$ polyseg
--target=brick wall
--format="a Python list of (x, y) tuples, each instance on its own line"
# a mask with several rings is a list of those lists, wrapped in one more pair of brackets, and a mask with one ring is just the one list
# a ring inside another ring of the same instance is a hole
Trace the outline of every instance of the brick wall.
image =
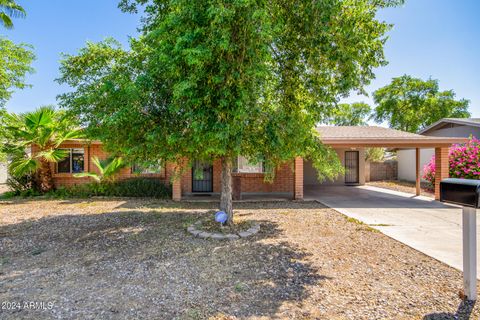
[[(294, 193), (294, 183), (295, 179), (294, 168), (294, 161), (279, 166), (276, 170), (275, 177), (272, 183), (264, 181), (264, 174), (260, 173), (234, 173), (234, 175), (241, 177), (241, 189), (242, 193)], [(92, 163), (91, 158), (95, 156), (101, 160), (108, 159), (108, 153), (103, 150), (102, 145), (98, 144), (85, 144), (72, 142), (63, 144), (59, 148), (66, 148), (84, 149), (84, 168), (85, 172), (94, 172), (98, 173), (96, 166)], [(167, 183), (171, 183), (174, 174), (175, 164), (171, 163), (167, 163), (160, 174), (132, 174), (130, 166), (122, 169), (118, 176), (118, 179), (126, 179), (136, 177), (144, 177), (157, 178)], [(92, 182), (92, 178), (76, 178), (70, 173), (57, 173), (56, 164), (52, 164), (52, 169), (55, 186), (72, 186)], [(182, 195), (187, 194), (192, 192), (192, 169), (186, 160), (185, 167), (181, 176), (177, 189), (180, 190)], [(221, 193), (221, 160), (218, 159), (213, 162), (213, 193)], [(32, 152), (39, 151), (33, 146)]]
[[(104, 160), (108, 158), (108, 153), (105, 152), (100, 144), (65, 143), (58, 147), (67, 149), (71, 148), (80, 149), (84, 149), (84, 172), (93, 172), (98, 173), (99, 171), (97, 167), (90, 161), (93, 156), (97, 156), (100, 160)], [(125, 179), (139, 177), (157, 178), (163, 181), (167, 184), (170, 183), (171, 174), (173, 172), (171, 163), (163, 167), (161, 172), (157, 174), (133, 174), (130, 166), (123, 168), (117, 176), (118, 179)], [(51, 166), (53, 174), (54, 183), (56, 187), (63, 186), (67, 186), (65, 187), (92, 182), (92, 178), (76, 178), (72, 173), (57, 173), (57, 168), (56, 164), (52, 163)], [(34, 153), (38, 151), (37, 147), (33, 145), (32, 150)]]
[(435, 199), (438, 200), (440, 199), (440, 181), (444, 179), (449, 177), (449, 147), (445, 147), (441, 148), (435, 148), (435, 166), (436, 170), (435, 179)]
[[(397, 161), (393, 160), (381, 162), (370, 162), (369, 165), (370, 169), (369, 171), (370, 177), (369, 181), (393, 180), (395, 180), (398, 178), (398, 165)], [(368, 164), (367, 167), (368, 170)], [(368, 172), (367, 175), (368, 177)]]
[[(242, 193), (263, 193), (268, 192), (283, 193), (294, 192), (293, 180), (294, 181), (293, 163), (287, 163), (278, 167), (276, 170), (275, 178), (272, 183), (266, 182), (264, 180), (265, 175), (262, 173), (235, 173), (232, 175), (241, 177), (241, 189)], [(221, 160), (218, 159), (213, 161), (213, 193), (221, 193)], [(187, 194), (192, 192), (192, 169), (191, 166), (185, 169), (181, 179), (182, 190), (182, 194)]]

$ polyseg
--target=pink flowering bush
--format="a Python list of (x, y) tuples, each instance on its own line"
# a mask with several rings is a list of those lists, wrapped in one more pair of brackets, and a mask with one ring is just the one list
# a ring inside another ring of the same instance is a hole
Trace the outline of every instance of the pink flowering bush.
[[(476, 179), (480, 179), (480, 140), (472, 136), (467, 143), (454, 145), (449, 149), (449, 176), (455, 178)], [(428, 164), (424, 166), (423, 174), (423, 178), (428, 181), (433, 186), (435, 182), (435, 156), (433, 156)]]
[(424, 166), (423, 171), (423, 179), (427, 180), (430, 184), (432, 186), (434, 185), (435, 177), (435, 155), (433, 155), (429, 163)]

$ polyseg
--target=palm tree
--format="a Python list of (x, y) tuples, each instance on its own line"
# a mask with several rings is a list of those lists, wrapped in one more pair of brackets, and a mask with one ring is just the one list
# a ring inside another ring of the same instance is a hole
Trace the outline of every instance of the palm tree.
[(54, 186), (52, 176), (51, 163), (55, 163), (63, 159), (68, 156), (68, 152), (57, 148), (65, 141), (71, 139), (81, 138), (82, 134), (81, 130), (75, 128), (72, 122), (64, 116), (64, 113), (57, 111), (51, 106), (46, 106), (33, 111), (22, 114), (8, 113), (4, 113), (2, 120), (0, 124), (3, 127), (2, 134), (3, 145), (0, 147), (3, 152), (8, 155), (10, 162), (8, 168), (10, 173), (16, 177), (20, 177), (29, 174), (35, 174), (35, 179), (36, 185), (40, 191), (45, 192), (52, 190)]
[(84, 177), (88, 177), (93, 178), (96, 182), (101, 183), (107, 182), (107, 183), (115, 181), (115, 177), (126, 164), (121, 157), (117, 158), (110, 159), (104, 160), (100, 160), (95, 156), (91, 158), (92, 163), (98, 168), (99, 173), (89, 172), (78, 173), (73, 176), (79, 178)]
[(16, 1), (10, 0), (0, 0), (0, 22), (4, 27), (8, 29), (12, 29), (13, 25), (12, 18), (22, 18), (26, 16), (26, 13), (24, 9), (19, 5), (14, 2)]

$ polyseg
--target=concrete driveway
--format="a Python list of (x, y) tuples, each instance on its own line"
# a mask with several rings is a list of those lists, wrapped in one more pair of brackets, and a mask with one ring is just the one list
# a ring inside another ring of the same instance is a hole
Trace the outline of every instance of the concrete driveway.
[[(368, 186), (355, 187), (351, 186), (323, 186), (305, 189), (305, 200), (317, 200), (338, 211), (348, 216), (359, 220), (365, 223), (387, 235), (453, 267), (462, 270), (462, 211), (460, 207), (441, 203), (430, 198), (421, 196), (416, 196), (406, 193)], [(479, 224), (480, 219), (477, 219), (477, 238), (480, 229)], [(480, 246), (477, 246), (477, 254), (480, 258)]]

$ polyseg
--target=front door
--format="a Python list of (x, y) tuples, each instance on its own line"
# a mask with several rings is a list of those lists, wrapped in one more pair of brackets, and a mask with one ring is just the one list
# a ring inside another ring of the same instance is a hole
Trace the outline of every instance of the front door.
[(192, 192), (213, 192), (213, 167), (211, 163), (197, 160), (195, 160), (193, 164), (192, 171)]
[(345, 154), (345, 184), (358, 184), (359, 182), (359, 151), (346, 151)]

